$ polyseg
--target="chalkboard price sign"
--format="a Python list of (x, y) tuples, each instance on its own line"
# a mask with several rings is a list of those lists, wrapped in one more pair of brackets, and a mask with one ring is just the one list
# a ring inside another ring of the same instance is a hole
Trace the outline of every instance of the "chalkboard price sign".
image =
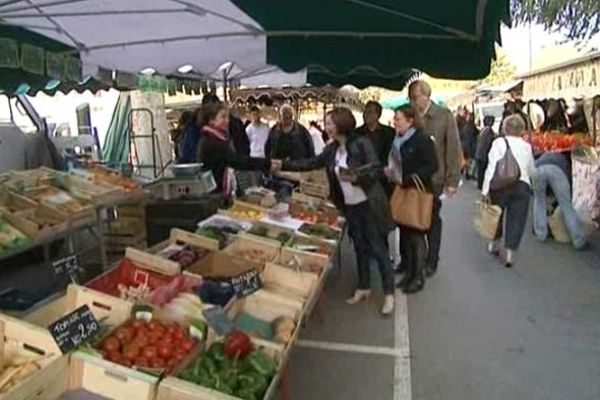
[(79, 346), (90, 341), (99, 330), (99, 324), (95, 317), (87, 305), (84, 305), (56, 321), (51, 324), (48, 328), (63, 354), (66, 354)]
[(233, 287), (237, 297), (242, 298), (248, 296), (253, 293), (262, 288), (262, 282), (260, 278), (259, 273), (256, 269), (254, 269), (236, 277), (231, 278), (230, 282)]
[(72, 278), (75, 277), (80, 268), (79, 265), (78, 260), (76, 255), (70, 255), (65, 257), (58, 260), (52, 262), (53, 269), (56, 276), (67, 276)]

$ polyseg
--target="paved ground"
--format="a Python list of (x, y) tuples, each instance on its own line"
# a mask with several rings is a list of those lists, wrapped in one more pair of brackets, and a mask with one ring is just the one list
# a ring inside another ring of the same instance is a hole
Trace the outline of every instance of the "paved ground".
[(595, 400), (600, 398), (600, 239), (596, 236), (591, 250), (580, 254), (563, 245), (537, 243), (532, 237), (529, 224), (516, 265), (512, 270), (507, 270), (486, 253), (484, 242), (470, 228), (471, 204), (475, 196), (474, 189), (464, 188), (460, 197), (444, 204), (444, 237), (440, 272), (428, 283), (425, 292), (408, 298), (414, 400), (497, 400)]

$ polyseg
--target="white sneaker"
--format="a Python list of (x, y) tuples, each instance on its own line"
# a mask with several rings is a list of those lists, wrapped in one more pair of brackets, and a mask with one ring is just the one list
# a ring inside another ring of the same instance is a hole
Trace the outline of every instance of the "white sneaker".
[(493, 255), (498, 256), (500, 252), (500, 242), (499, 240), (495, 240), (488, 243), (488, 252)]
[(348, 298), (346, 301), (347, 304), (354, 305), (359, 303), (362, 301), (367, 301), (370, 296), (371, 291), (369, 290), (363, 290), (357, 289), (354, 293), (352, 297)]
[(394, 307), (394, 296), (392, 295), (385, 295), (384, 297), (384, 301), (380, 313), (384, 316), (388, 316), (393, 313)]

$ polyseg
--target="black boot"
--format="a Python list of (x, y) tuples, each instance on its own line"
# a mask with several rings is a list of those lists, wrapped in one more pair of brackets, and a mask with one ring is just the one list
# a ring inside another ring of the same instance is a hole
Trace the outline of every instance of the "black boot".
[(394, 270), (394, 273), (397, 274), (402, 274), (406, 272), (407, 270), (407, 266), (405, 261), (400, 261), (402, 262), (398, 263)]
[(409, 259), (409, 270), (411, 273), (410, 279), (405, 286), (403, 290), (404, 294), (410, 294), (418, 292), (423, 289), (425, 282), (424, 269), (426, 249), (424, 236), (420, 236), (418, 233), (414, 233), (410, 238), (409, 246), (411, 247), (409, 251), (410, 256)]
[(416, 293), (420, 291), (424, 288), (425, 282), (425, 280), (423, 276), (419, 276), (421, 277), (416, 277), (403, 289), (403, 293), (407, 294), (411, 294)]
[(408, 283), (412, 280), (412, 275), (408, 269), (409, 268), (407, 268), (402, 278), (396, 285), (397, 288), (401, 288), (402, 289), (406, 287)]

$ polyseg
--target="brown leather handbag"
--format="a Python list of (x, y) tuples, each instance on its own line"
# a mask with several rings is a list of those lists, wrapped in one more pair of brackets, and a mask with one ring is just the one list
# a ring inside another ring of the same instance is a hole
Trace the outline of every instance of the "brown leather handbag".
[(417, 175), (412, 175), (411, 178), (415, 184), (415, 187), (404, 187), (397, 185), (390, 200), (390, 204), (392, 217), (397, 224), (423, 231), (429, 230), (431, 224), (434, 196), (426, 191), (423, 182)]
[(490, 191), (496, 191), (503, 190), (511, 187), (518, 183), (520, 179), (521, 173), (519, 165), (515, 157), (514, 156), (507, 139), (503, 136), (506, 146), (506, 151), (503, 157), (497, 162), (493, 177), (492, 178), (490, 184)]

